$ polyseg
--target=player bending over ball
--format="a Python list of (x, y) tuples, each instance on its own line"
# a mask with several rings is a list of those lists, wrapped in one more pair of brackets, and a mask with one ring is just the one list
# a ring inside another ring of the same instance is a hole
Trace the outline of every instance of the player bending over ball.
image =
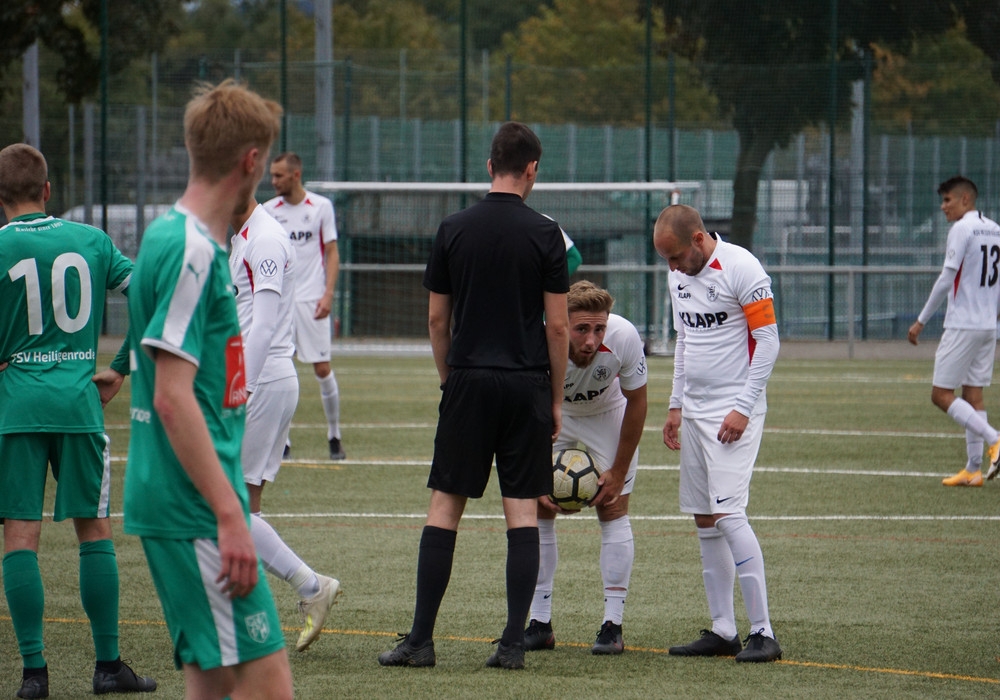
[[(634, 555), (633, 535), (628, 514), (629, 497), (634, 485), (638, 461), (638, 447), (647, 411), (647, 373), (642, 341), (636, 328), (626, 319), (611, 312), (614, 300), (610, 294), (587, 280), (573, 283), (567, 296), (569, 319), (569, 361), (564, 382), (563, 427), (553, 449), (558, 450), (583, 444), (602, 471), (599, 491), (590, 504), (596, 509), (601, 529), (600, 569), (604, 586), (604, 618), (591, 652), (595, 654), (619, 654), (623, 652), (622, 620)], [(558, 559), (555, 522), (558, 513), (570, 513), (545, 496), (538, 501), (540, 555), (539, 570), (525, 638), (525, 650), (553, 649), (555, 641), (551, 620), (554, 575)]]

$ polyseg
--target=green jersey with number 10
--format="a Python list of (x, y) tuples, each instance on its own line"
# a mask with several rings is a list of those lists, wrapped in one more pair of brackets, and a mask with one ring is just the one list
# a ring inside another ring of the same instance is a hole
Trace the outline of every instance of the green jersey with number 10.
[(130, 281), (132, 264), (100, 229), (36, 213), (17, 217), (0, 230), (0, 344), (0, 362), (10, 363), (0, 376), (0, 434), (43, 432), (88, 433), (104, 431), (104, 423), (98, 390), (91, 380), (94, 374), (107, 290), (125, 291)]

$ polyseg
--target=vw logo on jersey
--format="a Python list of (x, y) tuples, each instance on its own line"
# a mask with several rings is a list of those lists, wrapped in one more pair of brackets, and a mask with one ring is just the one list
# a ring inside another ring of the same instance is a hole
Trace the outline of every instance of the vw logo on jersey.
[(260, 263), (259, 268), (261, 274), (268, 277), (274, 276), (278, 272), (278, 267), (275, 261), (271, 259), (266, 259)]
[(714, 284), (710, 284), (707, 289), (707, 297), (710, 302), (716, 301), (718, 297), (718, 287)]
[(601, 365), (595, 368), (593, 372), (593, 376), (595, 380), (602, 381), (606, 381), (611, 375), (611, 370), (606, 366)]

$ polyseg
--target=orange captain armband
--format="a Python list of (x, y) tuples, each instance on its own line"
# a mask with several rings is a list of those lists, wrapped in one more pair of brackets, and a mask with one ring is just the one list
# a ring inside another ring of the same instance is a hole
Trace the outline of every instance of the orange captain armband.
[(746, 318), (749, 329), (752, 331), (765, 326), (776, 324), (776, 320), (772, 298), (767, 298), (752, 302), (742, 307)]

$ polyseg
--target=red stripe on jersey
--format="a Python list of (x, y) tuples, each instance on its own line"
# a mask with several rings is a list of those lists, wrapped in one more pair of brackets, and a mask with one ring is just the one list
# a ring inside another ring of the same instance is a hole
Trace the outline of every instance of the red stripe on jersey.
[(285, 205), (285, 201), (284, 199), (280, 199), (278, 203), (275, 206), (275, 208), (277, 208)]
[(319, 227), (319, 241), (321, 253), (321, 257), (325, 267), (325, 245), (323, 233), (322, 222)]
[(239, 233), (240, 237), (241, 235), (245, 240), (248, 239), (248, 227), (246, 227)]
[(312, 206), (312, 204), (311, 200), (307, 197), (304, 201), (305, 204)]
[(748, 328), (748, 352), (749, 356), (748, 358), (751, 365), (753, 358), (755, 351), (756, 345), (756, 341), (752, 334), (749, 331), (749, 325)]
[(722, 270), (722, 268), (721, 264), (717, 258), (716, 259), (712, 261), (709, 265), (710, 268), (718, 270)]
[(952, 295), (954, 298), (957, 294), (958, 290), (962, 272), (962, 268), (964, 267), (964, 259), (959, 267), (954, 281)]
[(602, 344), (597, 350), (597, 352), (601, 352), (610, 353), (613, 351), (610, 349), (602, 343)]
[(251, 293), (253, 293), (254, 287), (253, 271), (252, 271), (251, 267), (246, 259), (244, 259), (243, 263), (247, 273), (248, 279), (250, 286)]

